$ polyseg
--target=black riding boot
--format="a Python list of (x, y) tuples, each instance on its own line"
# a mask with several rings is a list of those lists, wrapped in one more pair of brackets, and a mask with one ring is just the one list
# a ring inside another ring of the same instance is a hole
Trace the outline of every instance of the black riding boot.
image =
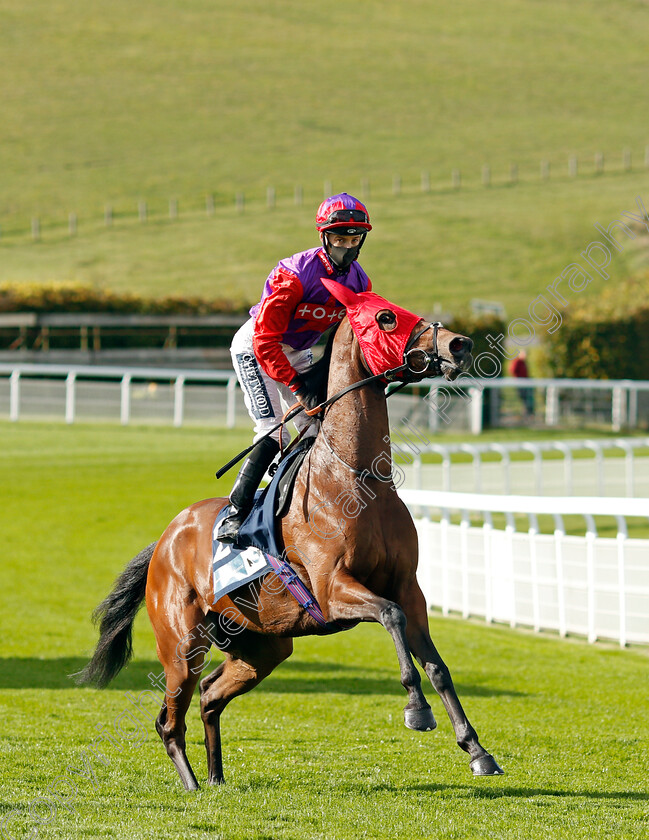
[(267, 469), (279, 450), (279, 443), (272, 438), (265, 438), (259, 443), (245, 462), (238, 475), (229, 498), (232, 511), (220, 524), (216, 537), (221, 543), (235, 543), (240, 528), (252, 507), (255, 492)]

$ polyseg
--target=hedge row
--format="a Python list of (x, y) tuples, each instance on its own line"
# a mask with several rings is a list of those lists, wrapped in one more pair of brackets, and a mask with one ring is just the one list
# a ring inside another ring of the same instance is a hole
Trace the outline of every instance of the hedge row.
[(649, 379), (649, 273), (644, 273), (606, 290), (595, 301), (581, 302), (565, 313), (560, 329), (548, 338), (543, 348), (543, 360), (548, 374), (559, 377), (609, 379)]
[(40, 313), (83, 312), (125, 314), (179, 314), (183, 315), (225, 313), (242, 314), (248, 310), (247, 306), (222, 299), (209, 300), (199, 297), (172, 296), (159, 298), (149, 298), (130, 293), (119, 293), (74, 283), (55, 283), (51, 284), (0, 284), (0, 312), (35, 312)]

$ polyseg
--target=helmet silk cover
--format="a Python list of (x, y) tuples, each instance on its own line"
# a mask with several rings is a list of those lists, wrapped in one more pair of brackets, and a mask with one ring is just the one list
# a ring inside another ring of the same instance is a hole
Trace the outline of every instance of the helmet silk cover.
[[(378, 375), (403, 364), (405, 349), (414, 327), (422, 320), (420, 316), (393, 304), (384, 298), (372, 292), (357, 293), (329, 278), (322, 278), (322, 283), (335, 298), (346, 307), (346, 314), (363, 353), (366, 362), (372, 373)], [(388, 331), (382, 330), (376, 317), (386, 309), (396, 316), (396, 327)]]

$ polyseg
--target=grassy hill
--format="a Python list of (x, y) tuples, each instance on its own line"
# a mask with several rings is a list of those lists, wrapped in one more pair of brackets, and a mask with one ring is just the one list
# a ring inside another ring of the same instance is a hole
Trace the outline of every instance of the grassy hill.
[[(510, 314), (518, 313), (595, 238), (594, 221), (605, 225), (635, 205), (636, 194), (649, 194), (644, 158), (648, 134), (643, 104), (648, 79), (646, 3), (626, 1), (529, 2), (521, 0), (392, 3), (306, 4), (291, 0), (264, 3), (259, 0), (145, 0), (90, 3), (0, 0), (0, 71), (3, 82), (3, 118), (0, 122), (0, 281), (74, 280), (153, 294), (185, 291), (253, 300), (271, 266), (285, 253), (315, 244), (311, 218), (326, 186), (361, 193), (365, 185), (375, 226), (362, 260), (378, 287), (406, 304), (428, 311), (437, 302), (453, 310), (475, 297), (504, 301)], [(645, 261), (637, 242), (617, 258), (610, 275), (618, 278)], [(31, 241), (31, 218), (40, 218), (41, 241)], [(148, 223), (138, 222), (138, 201), (148, 202)], [(577, 178), (569, 176), (568, 159), (574, 154), (580, 163)], [(451, 188), (451, 170), (462, 170), (462, 189)], [(77, 214), (77, 236), (68, 236), (68, 214)], [(550, 180), (540, 180), (541, 160), (550, 161)], [(236, 193), (246, 193), (245, 212), (235, 211)], [(604, 174), (595, 173), (594, 154), (604, 154)], [(481, 184), (483, 165), (491, 166), (491, 187)], [(276, 208), (266, 208), (268, 187), (276, 189)], [(113, 206), (113, 227), (104, 226), (105, 205)], [(632, 151), (632, 170), (621, 164), (624, 147)], [(178, 200), (178, 219), (169, 219), (169, 199)], [(206, 214), (205, 195), (214, 195), (214, 215)], [(518, 184), (510, 184), (510, 165), (518, 165)], [(303, 205), (295, 205), (294, 189), (303, 187)], [(430, 180), (430, 192), (421, 190), (422, 171)], [(400, 195), (394, 195), (393, 178), (401, 178)]]

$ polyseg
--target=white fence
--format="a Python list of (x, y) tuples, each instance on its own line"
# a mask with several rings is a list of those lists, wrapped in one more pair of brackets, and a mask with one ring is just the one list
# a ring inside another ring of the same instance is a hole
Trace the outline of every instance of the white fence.
[[(430, 489), (511, 494), (518, 493), (537, 495), (571, 495), (576, 492), (582, 495), (615, 496), (649, 496), (649, 437), (585, 440), (540, 441), (536, 442), (438, 444), (426, 443), (402, 425), (400, 434), (395, 434), (395, 451), (403, 454), (399, 468), (406, 474), (406, 486), (415, 489)], [(426, 455), (436, 455), (436, 464), (424, 459)], [(459, 463), (458, 456), (465, 456)]]
[(223, 423), (229, 427), (235, 426), (238, 415), (247, 417), (234, 371), (213, 371), (154, 368), (131, 368), (104, 366), (14, 365), (0, 364), (0, 412), (13, 422), (22, 419), (61, 419), (68, 423), (92, 420), (116, 421), (125, 425), (131, 422), (163, 423), (181, 426), (187, 422), (199, 422), (208, 425)]
[[(414, 514), (420, 542), (420, 565), (418, 576), (428, 604), (445, 612), (458, 611), (467, 618), (472, 615), (532, 628), (584, 635), (592, 642), (600, 638), (615, 639), (623, 646), (629, 643), (649, 644), (649, 540), (628, 538), (627, 518), (649, 519), (649, 499), (500, 496), (436, 491), (400, 490), (399, 494)], [(595, 516), (615, 517), (618, 532), (614, 538), (598, 536)], [(585, 536), (567, 535), (564, 516), (581, 515), (585, 523)], [(553, 516), (554, 533), (540, 533), (538, 515)], [(527, 531), (517, 531), (515, 516), (523, 514), (528, 518)], [(492, 514), (505, 515), (505, 529), (494, 528)], [(471, 523), (477, 515), (483, 521), (480, 527)], [(453, 522), (453, 511), (459, 512), (459, 522)], [(429, 519), (432, 510), (440, 521)]]
[[(21, 419), (61, 419), (69, 423), (97, 419), (126, 423), (133, 422), (164, 423), (179, 425), (193, 422), (234, 425), (238, 416), (247, 417), (234, 371), (146, 367), (0, 363), (0, 414), (14, 421)], [(504, 425), (517, 419), (511, 416), (511, 405), (522, 386), (536, 391), (536, 421), (552, 426), (574, 422), (595, 422), (609, 424), (613, 430), (649, 423), (649, 382), (545, 379), (477, 379), (467, 376), (452, 384), (441, 379), (427, 380), (409, 387), (388, 402), (391, 419), (394, 426), (404, 417), (415, 426), (438, 433), (465, 429), (479, 435), (487, 415), (491, 425)]]

